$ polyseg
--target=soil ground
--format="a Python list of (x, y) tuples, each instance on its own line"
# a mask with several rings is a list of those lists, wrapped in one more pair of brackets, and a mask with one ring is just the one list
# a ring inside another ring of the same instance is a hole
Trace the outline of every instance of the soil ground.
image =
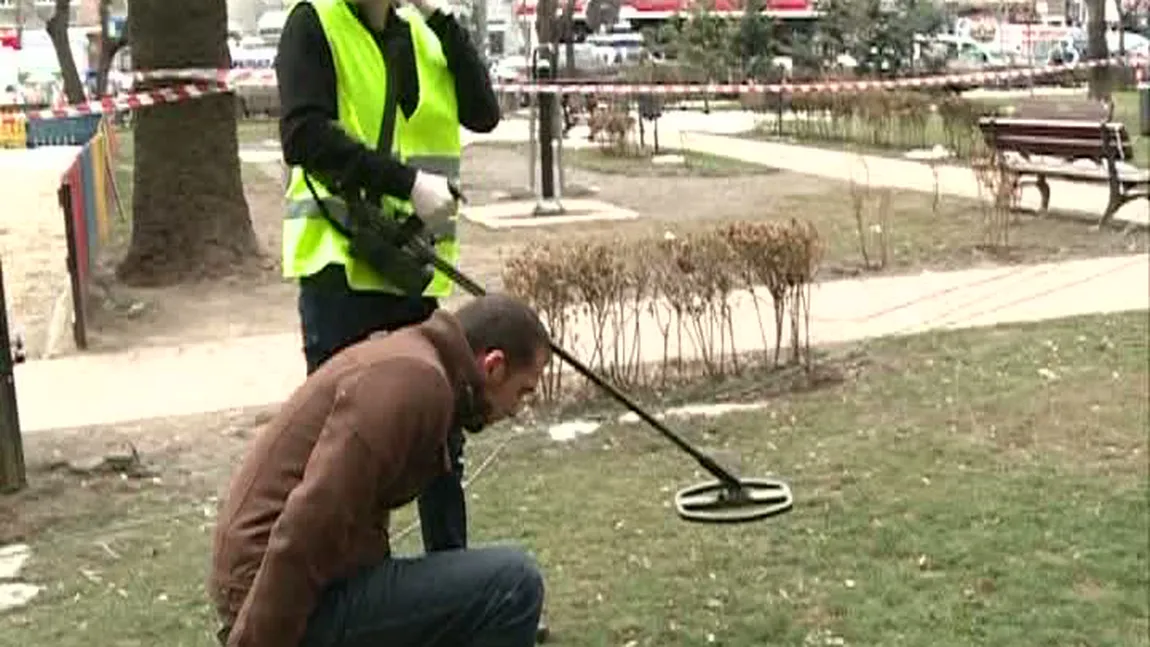
[[(705, 399), (769, 400), (766, 410), (676, 422), (679, 431), (743, 473), (784, 477), (796, 495), (795, 511), (773, 520), (744, 526), (697, 526), (677, 522), (668, 502), (676, 489), (703, 478), (687, 459), (644, 427), (613, 424), (570, 443), (555, 443), (533, 425), (514, 437), (506, 424), (471, 439), (467, 453), (472, 472), (509, 438), (515, 438), (468, 491), (473, 541), (522, 543), (538, 557), (548, 581), (548, 614), (557, 644), (579, 646), (1007, 644), (1012, 645), (1147, 644), (1146, 461), (1148, 334), (1145, 312), (876, 340), (831, 366), (840, 379), (815, 391), (771, 394), (773, 374), (757, 374), (708, 387)], [(27, 438), (32, 486), (21, 495), (0, 499), (0, 543), (27, 541), (34, 553), (20, 580), (48, 587), (30, 605), (0, 616), (0, 632), (12, 645), (70, 647), (94, 644), (212, 646), (215, 626), (203, 590), (213, 516), (228, 474), (268, 412), (240, 411), (119, 426), (39, 433)], [(139, 478), (49, 468), (67, 459), (97, 455), (132, 442), (156, 474)], [(644, 403), (663, 408), (699, 396), (671, 391)], [(395, 545), (403, 555), (420, 551), (416, 532)], [(403, 529), (413, 517), (406, 508), (392, 526)], [(591, 404), (604, 415), (616, 408)]]

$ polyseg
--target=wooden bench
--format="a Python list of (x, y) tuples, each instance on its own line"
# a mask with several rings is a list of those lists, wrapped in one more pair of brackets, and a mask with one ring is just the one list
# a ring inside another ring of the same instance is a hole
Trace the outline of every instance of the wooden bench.
[[(1033, 183), (1041, 193), (1041, 212), (1049, 210), (1050, 190), (1047, 178), (1055, 178), (1076, 182), (1108, 185), (1109, 200), (1098, 224), (1103, 225), (1127, 202), (1140, 198), (1150, 199), (1150, 170), (1117, 166), (1133, 159), (1133, 144), (1124, 124), (1111, 119), (1112, 105), (1095, 103), (1041, 100), (1021, 101), (1010, 116), (985, 117), (979, 120), (979, 126), (986, 143), (1004, 171), (1015, 175), (1015, 187)], [(1087, 160), (1097, 165), (1085, 167), (1075, 162)]]

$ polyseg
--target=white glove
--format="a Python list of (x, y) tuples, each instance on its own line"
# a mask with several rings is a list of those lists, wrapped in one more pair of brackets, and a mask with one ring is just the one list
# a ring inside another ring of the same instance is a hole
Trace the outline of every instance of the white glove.
[(444, 220), (452, 216), (456, 207), (456, 199), (451, 190), (447, 178), (441, 175), (421, 171), (417, 171), (415, 180), (411, 193), (411, 201), (414, 207), (416, 215), (425, 222)]

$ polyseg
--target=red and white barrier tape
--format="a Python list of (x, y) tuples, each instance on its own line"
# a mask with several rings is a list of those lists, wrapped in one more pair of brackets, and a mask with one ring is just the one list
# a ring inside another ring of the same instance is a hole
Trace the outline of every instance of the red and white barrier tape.
[[(653, 84), (595, 83), (572, 84), (566, 83), (496, 83), (497, 91), (523, 93), (594, 94), (675, 94), (843, 92), (867, 90), (931, 87), (1052, 76), (1097, 67), (1123, 64), (1122, 56), (1098, 61), (1086, 61), (1063, 65), (1052, 65), (1016, 69), (883, 80), (837, 81), (805, 83), (757, 84), (689, 84), (659, 83)], [(277, 81), (275, 71), (267, 69), (158, 69), (134, 72), (130, 78), (135, 82), (163, 80), (169, 81), (188, 80), (233, 84), (242, 82), (253, 85), (273, 84)], [(1133, 63), (1146, 62), (1129, 55), (1125, 61)]]
[[(73, 117), (96, 114), (112, 114), (155, 105), (178, 103), (208, 95), (231, 91), (230, 87), (224, 83), (197, 82), (190, 84), (174, 86), (139, 92), (125, 93), (78, 104), (45, 109), (12, 115), (11, 118), (32, 120)], [(8, 119), (10, 115), (4, 115), (4, 119)]]
[[(554, 83), (496, 83), (496, 91), (532, 94), (552, 93), (561, 94), (593, 94), (626, 95), (630, 94), (693, 95), (775, 93), (832, 93), (983, 84), (988, 82), (1053, 76), (1098, 67), (1122, 64), (1123, 58), (1119, 58), (1018, 69), (881, 80), (839, 81), (789, 84), (635, 84), (609, 83), (572, 84)], [(158, 70), (134, 72), (130, 78), (135, 82), (176, 81), (192, 81), (187, 84), (126, 93), (79, 104), (25, 113), (15, 118), (45, 119), (97, 114), (111, 114), (153, 105), (177, 103), (212, 94), (232, 91), (240, 84), (268, 87), (275, 85), (275, 71), (265, 69), (226, 69), (220, 70), (188, 69)], [(1127, 57), (1126, 62), (1136, 61), (1133, 57)]]

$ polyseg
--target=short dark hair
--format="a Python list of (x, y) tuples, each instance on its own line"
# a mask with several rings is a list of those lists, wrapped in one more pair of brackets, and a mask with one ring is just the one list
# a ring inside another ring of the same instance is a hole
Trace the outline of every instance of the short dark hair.
[(472, 349), (477, 353), (500, 350), (506, 355), (508, 363), (515, 367), (527, 366), (535, 362), (541, 350), (550, 351), (550, 334), (534, 309), (524, 302), (507, 294), (489, 294), (473, 299), (458, 309), (455, 314)]

